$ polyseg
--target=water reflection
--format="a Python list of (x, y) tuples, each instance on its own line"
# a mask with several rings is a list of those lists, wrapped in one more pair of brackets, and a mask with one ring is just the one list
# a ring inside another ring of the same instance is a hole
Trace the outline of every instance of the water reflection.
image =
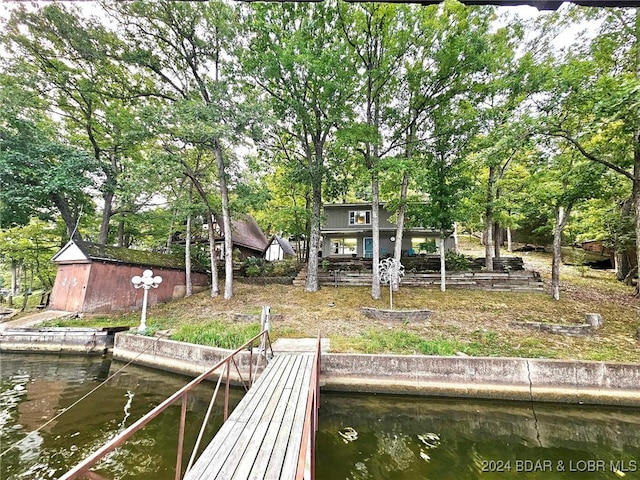
[[(56, 478), (122, 431), (189, 381), (186, 377), (130, 365), (120, 374), (107, 382), (107, 388), (101, 388), (77, 404), (73, 405), (124, 364), (94, 357), (3, 354), (0, 364), (0, 452), (6, 452), (0, 459), (0, 476), (3, 480)], [(102, 462), (99, 472), (109, 478), (118, 479), (132, 478), (160, 480), (174, 478), (180, 407), (178, 403), (168, 409), (122, 447), (115, 451)], [(214, 386), (209, 383), (199, 387), (188, 397), (185, 445), (194, 444)], [(219, 427), (222, 417), (222, 405), (217, 405), (205, 436), (206, 443), (210, 440)], [(241, 399), (241, 392), (235, 391), (232, 400), (232, 407)]]
[[(534, 410), (530, 404), (495, 402), (449, 400), (427, 398), (323, 394), (321, 398), (320, 427), (318, 435), (317, 480), (360, 479), (537, 479), (592, 479), (640, 479), (640, 409), (536, 404)], [(345, 441), (345, 432), (350, 430), (350, 441)]]
[[(338, 395), (323, 392), (321, 396), (320, 429), (318, 435), (317, 480), (456, 479), (613, 479), (640, 480), (640, 410), (583, 406), (577, 407), (537, 404), (534, 409), (528, 404), (379, 396)], [(0, 480), (56, 478), (132, 423), (186, 383), (188, 378), (132, 365), (86, 400), (74, 407), (68, 408), (124, 364), (94, 357), (65, 357), (3, 354), (0, 364), (0, 453), (15, 444), (0, 460)], [(173, 479), (180, 405), (176, 404), (103, 461), (98, 472), (108, 478), (154, 480)], [(211, 383), (198, 388), (188, 401), (186, 445), (193, 445), (214, 387)], [(217, 405), (203, 443), (207, 443), (220, 426), (223, 407)], [(239, 401), (242, 392), (236, 391), (232, 403)], [(42, 427), (62, 411), (66, 413)]]

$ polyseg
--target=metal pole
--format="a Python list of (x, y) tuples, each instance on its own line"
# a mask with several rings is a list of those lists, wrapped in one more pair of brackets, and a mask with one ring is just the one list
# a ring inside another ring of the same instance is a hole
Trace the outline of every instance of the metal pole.
[(139, 332), (143, 332), (146, 331), (146, 314), (147, 310), (148, 294), (149, 290), (145, 285), (143, 288), (144, 292), (143, 293), (143, 301), (141, 317), (141, 321), (140, 325), (138, 329)]

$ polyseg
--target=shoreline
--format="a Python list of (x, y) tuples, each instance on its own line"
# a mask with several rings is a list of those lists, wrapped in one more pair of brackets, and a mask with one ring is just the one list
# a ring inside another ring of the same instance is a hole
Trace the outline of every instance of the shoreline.
[[(640, 364), (593, 361), (580, 361), (493, 357), (446, 357), (415, 355), (377, 355), (334, 353), (323, 353), (321, 357), (320, 383), (322, 390), (361, 393), (400, 394), (426, 396), (564, 403), (640, 407)], [(228, 350), (138, 335), (117, 334), (112, 358), (189, 375), (198, 375), (229, 354)]]

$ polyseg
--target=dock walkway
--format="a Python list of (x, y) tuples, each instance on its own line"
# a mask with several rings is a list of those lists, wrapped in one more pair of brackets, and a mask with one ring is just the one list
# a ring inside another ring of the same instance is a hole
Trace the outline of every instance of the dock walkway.
[(275, 357), (235, 409), (186, 475), (183, 480), (282, 479), (295, 479), (302, 440), (308, 396), (314, 361), (313, 354), (282, 354)]

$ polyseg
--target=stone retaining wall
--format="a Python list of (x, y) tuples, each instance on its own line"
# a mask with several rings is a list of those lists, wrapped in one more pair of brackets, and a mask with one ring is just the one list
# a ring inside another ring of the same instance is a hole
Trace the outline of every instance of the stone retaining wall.
[[(535, 272), (523, 271), (516, 272), (463, 272), (446, 274), (446, 287), (452, 289), (486, 290), (520, 292), (544, 292), (544, 286), (540, 275)], [(319, 272), (318, 277), (320, 285), (343, 286), (369, 286), (371, 282), (371, 273), (366, 271), (355, 272), (351, 271), (331, 271), (329, 272)], [(441, 282), (440, 273), (409, 273), (405, 274), (401, 282), (400, 288), (406, 287), (440, 288)]]
[(429, 310), (390, 310), (367, 307), (362, 307), (361, 312), (368, 318), (384, 321), (414, 322), (425, 321), (430, 318), (432, 312)]

